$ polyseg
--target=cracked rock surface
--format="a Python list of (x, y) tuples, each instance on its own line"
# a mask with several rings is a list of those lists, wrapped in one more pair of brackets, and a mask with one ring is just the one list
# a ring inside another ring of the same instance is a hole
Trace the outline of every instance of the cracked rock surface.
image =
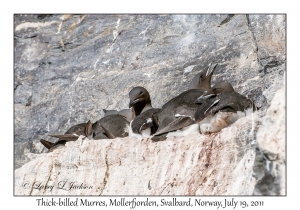
[[(42, 138), (52, 142), (57, 140), (46, 135), (51, 134), (62, 134), (72, 126), (90, 120), (94, 122), (105, 116), (101, 109), (128, 109), (129, 98), (128, 93), (135, 86), (143, 86), (149, 90), (153, 107), (158, 108), (175, 96), (187, 89), (192, 77), (212, 62), (219, 63), (212, 78), (212, 85), (219, 81), (229, 81), (236, 91), (252, 99), (258, 109), (259, 127), (273, 99), (276, 91), (284, 86), (284, 76), (286, 69), (286, 15), (280, 15), (172, 15), (83, 15), (43, 15), (14, 15), (14, 164), (16, 169), (27, 163), (47, 150), (39, 141)], [(149, 194), (203, 194), (197, 187), (188, 189), (176, 181), (171, 181), (182, 187), (172, 191), (170, 177), (177, 178), (170, 175), (167, 182), (160, 179), (159, 183), (143, 179), (141, 186), (146, 187)], [(107, 177), (114, 169), (109, 162), (109, 174), (101, 170), (99, 189), (89, 192), (93, 194), (115, 194)], [(99, 148), (100, 141), (82, 141), (71, 143), (60, 151), (68, 150), (70, 146), (94, 145), (102, 159), (98, 163), (104, 166), (106, 150)], [(43, 163), (36, 163), (35, 167), (41, 167), (49, 174), (42, 175), (50, 180), (55, 171), (47, 172), (51, 168), (55, 170), (65, 166), (53, 167), (53, 160), (47, 160)], [(189, 140), (184, 138), (168, 139), (165, 143), (161, 143), (161, 150), (165, 150), (175, 142), (201, 141), (192, 136)], [(137, 147), (129, 138), (114, 141), (104, 140), (100, 144), (116, 147), (125, 143)], [(279, 190), (259, 190), (255, 189), (257, 194), (273, 193), (280, 194)], [(206, 194), (227, 194), (218, 188), (211, 189)], [(128, 189), (120, 193), (147, 193), (140, 188), (133, 191)], [(40, 155), (59, 159), (58, 152)], [(231, 189), (230, 193), (250, 194), (250, 191), (238, 192)], [(112, 149), (107, 154), (107, 161), (112, 161), (111, 157)], [(156, 145), (148, 140), (142, 140), (143, 144)], [(264, 173), (258, 172), (256, 179), (262, 178)], [(198, 180), (201, 184), (205, 177), (201, 176)], [(84, 160), (92, 166), (96, 163)], [(274, 125), (267, 124), (265, 130)], [(261, 161), (266, 156), (261, 153)], [(30, 173), (36, 173), (33, 167)], [(255, 129), (254, 138), (255, 145), (256, 133)], [(34, 190), (30, 194), (38, 194)]]
[(258, 182), (255, 188), (254, 195), (286, 195), (286, 126), (286, 116), (285, 93), (285, 88), (283, 87), (276, 92), (271, 104), (262, 120), (262, 124), (258, 131), (257, 135), (258, 149), (256, 157), (254, 171), (254, 175), (258, 181)]
[[(65, 147), (61, 147), (50, 153), (42, 154), (32, 154), (32, 160), (15, 171), (15, 195), (22, 195), (252, 195), (256, 183), (252, 175), (253, 165), (255, 158), (255, 145), (254, 132), (257, 128), (257, 115), (253, 114), (239, 120), (231, 126), (216, 134), (206, 135), (191, 135), (184, 137), (171, 137), (164, 141), (154, 143), (149, 139), (140, 139), (133, 137), (119, 138), (111, 140), (89, 140), (83, 136), (77, 141), (67, 143)], [(77, 186), (87, 186), (80, 189), (72, 188), (72, 181)], [(42, 186), (52, 186), (47, 188)]]

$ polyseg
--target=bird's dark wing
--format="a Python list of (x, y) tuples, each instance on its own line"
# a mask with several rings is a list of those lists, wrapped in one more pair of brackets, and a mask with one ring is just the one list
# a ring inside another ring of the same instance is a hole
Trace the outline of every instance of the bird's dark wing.
[(54, 138), (59, 138), (61, 140), (73, 141), (78, 139), (79, 136), (78, 135), (70, 134), (50, 134), (47, 136), (56, 137)]
[(106, 139), (114, 137), (124, 137), (128, 136), (128, 132), (125, 130), (126, 126), (129, 126), (129, 122), (126, 120), (124, 116), (117, 114), (113, 114), (104, 117), (97, 121), (92, 125), (93, 131), (93, 138), (96, 139)]
[(178, 117), (170, 123), (164, 127), (158, 127), (162, 129), (158, 129), (156, 133), (154, 134), (155, 136), (163, 134), (169, 132), (177, 130), (183, 128), (192, 124), (196, 122), (189, 116), (181, 116), (179, 117)]
[(155, 135), (159, 135), (164, 133), (177, 130), (195, 123), (194, 116), (199, 104), (195, 104), (195, 100), (202, 95), (206, 91), (198, 89), (193, 89), (184, 92), (172, 99), (170, 101), (163, 105), (162, 110), (157, 114), (158, 122), (159, 126)]
[(151, 128), (151, 134), (155, 133), (157, 128), (157, 122), (155, 117), (156, 115), (160, 110), (161, 109), (157, 109), (153, 108), (154, 109), (150, 109), (142, 113), (134, 118), (131, 124), (132, 131), (135, 133), (140, 134), (142, 130), (144, 130), (148, 128)]

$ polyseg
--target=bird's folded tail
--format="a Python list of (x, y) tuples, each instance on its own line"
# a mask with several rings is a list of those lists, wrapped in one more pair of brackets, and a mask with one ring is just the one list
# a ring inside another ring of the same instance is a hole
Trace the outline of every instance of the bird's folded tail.
[(155, 142), (160, 141), (166, 140), (167, 139), (166, 135), (167, 137), (167, 133), (163, 134), (155, 136), (154, 136), (150, 139)]
[(92, 124), (90, 120), (89, 120), (87, 124), (84, 129), (84, 133), (86, 137), (89, 137), (92, 133), (93, 129), (92, 128)]
[(52, 147), (54, 143), (48, 141), (43, 139), (40, 139), (40, 142), (48, 149), (50, 149)]

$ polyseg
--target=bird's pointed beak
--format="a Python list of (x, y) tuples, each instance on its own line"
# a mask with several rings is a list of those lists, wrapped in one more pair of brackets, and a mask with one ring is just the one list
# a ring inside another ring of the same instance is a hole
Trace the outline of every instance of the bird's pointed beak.
[(208, 69), (206, 73), (206, 77), (212, 76), (212, 75), (216, 68), (217, 64), (211, 64)]
[(130, 101), (129, 105), (129, 109), (130, 108), (140, 100), (138, 99), (133, 100), (135, 101)]

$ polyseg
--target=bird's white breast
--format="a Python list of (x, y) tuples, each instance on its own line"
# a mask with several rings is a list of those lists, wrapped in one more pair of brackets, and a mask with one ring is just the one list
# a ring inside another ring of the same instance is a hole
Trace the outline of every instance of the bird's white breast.
[(212, 116), (209, 116), (204, 119), (199, 123), (200, 127), (200, 130), (202, 134), (206, 134), (218, 132), (222, 130), (224, 128), (228, 126), (233, 123), (240, 118), (245, 116), (245, 113), (240, 111), (236, 112), (238, 113), (228, 112), (219, 112)]
[(191, 134), (199, 134), (199, 125), (200, 124), (196, 123), (178, 130), (177, 130), (173, 132), (169, 132), (166, 137), (177, 136), (185, 136)]

